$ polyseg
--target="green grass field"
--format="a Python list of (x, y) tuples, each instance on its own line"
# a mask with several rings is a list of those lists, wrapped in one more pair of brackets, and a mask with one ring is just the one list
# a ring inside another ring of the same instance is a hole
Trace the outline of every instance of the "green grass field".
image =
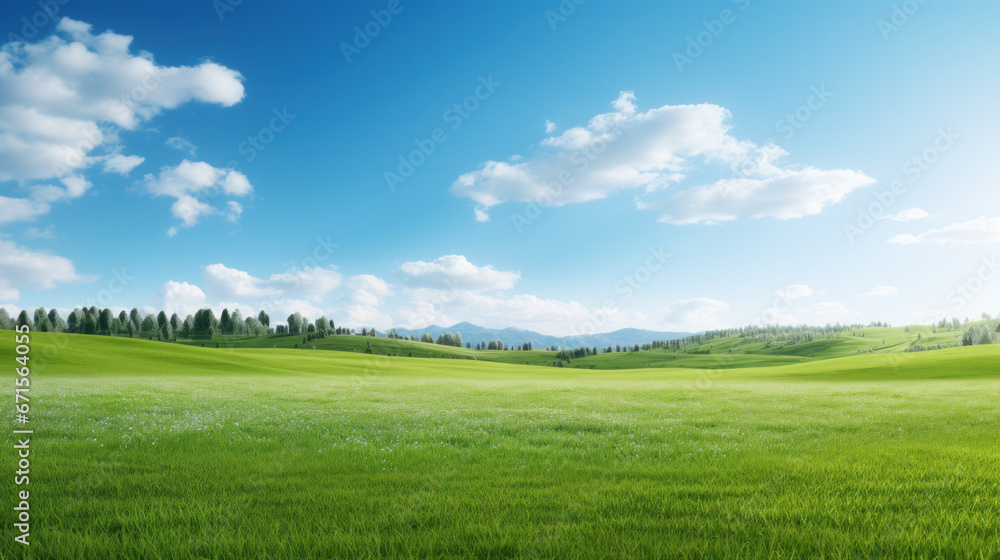
[[(6, 538), (0, 548), (1, 558), (592, 558), (1000, 558), (1000, 346), (982, 346), (916, 353), (884, 352), (820, 360), (808, 356), (734, 357), (742, 367), (709, 370), (710, 362), (663, 369), (636, 362), (637, 369), (570, 369), (470, 360), (398, 357), (282, 348), (208, 348), (97, 336), (33, 334), (32, 546), (27, 549)], [(664, 365), (685, 360), (727, 360), (727, 356), (699, 355), (677, 357), (650, 352)], [(14, 498), (13, 476), (5, 476), (5, 493)], [(12, 332), (2, 331), (4, 349), (12, 347)], [(9, 435), (6, 465), (15, 464)]]

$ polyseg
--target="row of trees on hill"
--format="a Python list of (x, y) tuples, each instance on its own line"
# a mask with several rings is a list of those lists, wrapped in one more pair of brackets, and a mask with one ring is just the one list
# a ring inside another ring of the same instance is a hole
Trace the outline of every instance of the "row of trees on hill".
[(243, 318), (239, 309), (230, 314), (226, 309), (218, 320), (211, 309), (203, 309), (182, 319), (175, 313), (169, 316), (164, 312), (142, 314), (136, 307), (128, 312), (122, 310), (116, 316), (109, 308), (99, 309), (93, 306), (88, 308), (75, 308), (64, 320), (55, 309), (46, 311), (44, 307), (37, 308), (32, 314), (23, 309), (13, 321), (5, 309), (0, 308), (0, 329), (10, 329), (26, 324), (32, 331), (49, 332), (60, 332), (112, 336), (140, 336), (165, 340), (174, 340), (177, 336), (186, 337), (219, 334), (261, 335), (269, 333), (270, 317), (263, 310), (255, 317)]
[[(263, 309), (255, 316), (243, 317), (240, 310), (224, 309), (218, 318), (209, 307), (182, 318), (175, 313), (169, 316), (164, 312), (142, 314), (137, 308), (115, 314), (109, 309), (92, 306), (73, 309), (64, 319), (55, 309), (50, 310), (40, 307), (33, 311), (23, 310), (13, 319), (4, 308), (0, 308), (0, 329), (11, 329), (25, 324), (33, 331), (155, 338), (159, 341), (208, 337), (218, 334), (256, 336), (271, 334), (308, 334), (311, 340), (332, 335), (356, 335), (418, 341), (448, 346), (472, 348), (471, 342), (464, 342), (460, 333), (442, 333), (435, 338), (426, 332), (418, 336), (402, 337), (392, 330), (381, 336), (375, 329), (363, 328), (360, 334), (352, 329), (336, 326), (332, 320), (323, 317), (310, 321), (297, 312), (288, 316), (285, 324), (272, 327), (270, 317)], [(837, 337), (842, 334), (861, 337), (867, 336), (866, 329), (888, 327), (888, 323), (874, 322), (867, 324), (812, 326), (755, 326), (707, 331), (680, 339), (655, 341), (640, 345), (566, 350), (552, 347), (546, 349), (558, 351), (557, 359), (569, 360), (605, 352), (635, 352), (657, 349), (680, 350), (687, 345), (701, 345), (716, 339), (736, 336), (751, 342), (763, 343), (767, 349)], [(968, 318), (963, 322), (956, 318), (940, 320), (932, 326), (932, 332), (958, 330), (966, 326), (957, 343), (963, 345), (1000, 344), (1000, 319), (983, 312), (981, 323), (973, 324)], [(479, 350), (531, 351), (531, 342), (512, 346), (498, 340), (480, 342), (474, 347)], [(937, 348), (920, 346), (919, 340), (910, 349), (920, 350)]]
[[(310, 339), (322, 338), (332, 335), (358, 335), (354, 329), (336, 326), (333, 320), (322, 317), (312, 322), (297, 312), (288, 316), (285, 324), (271, 327), (271, 317), (263, 309), (254, 317), (243, 317), (241, 311), (224, 309), (218, 317), (211, 308), (200, 309), (182, 319), (176, 312), (169, 316), (164, 312), (143, 314), (135, 307), (129, 312), (121, 311), (116, 316), (109, 308), (101, 309), (93, 307), (74, 309), (65, 320), (55, 309), (37, 308), (33, 313), (23, 309), (14, 320), (4, 308), (0, 308), (0, 330), (8, 330), (26, 324), (32, 331), (138, 337), (170, 341), (180, 338), (207, 338), (217, 334), (255, 336), (274, 334), (309, 335)], [(462, 348), (463, 341), (460, 333), (443, 333), (435, 339), (427, 332), (420, 336), (402, 337), (392, 330), (384, 335), (388, 338), (419, 341)], [(490, 349), (514, 350), (500, 341), (489, 342)], [(380, 336), (376, 329), (363, 328), (360, 335), (374, 337)], [(531, 344), (517, 346), (517, 350), (531, 350)], [(488, 344), (482, 341), (481, 346), (485, 350)], [(471, 348), (471, 344), (465, 342), (465, 347)]]
[(997, 320), (990, 319), (978, 325), (971, 325), (965, 329), (961, 338), (961, 345), (966, 346), (992, 344), (1000, 343), (1000, 316)]

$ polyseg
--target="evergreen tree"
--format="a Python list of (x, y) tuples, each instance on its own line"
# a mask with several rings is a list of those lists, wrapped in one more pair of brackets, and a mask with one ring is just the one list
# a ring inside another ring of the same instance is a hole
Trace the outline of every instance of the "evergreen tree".
[(83, 334), (91, 334), (89, 335), (97, 334), (98, 330), (98, 323), (96, 315), (88, 310), (84, 313), (83, 330)]
[(244, 321), (241, 312), (236, 308), (230, 315), (230, 334), (239, 335), (244, 333)]
[(29, 330), (33, 327), (33, 323), (30, 318), (26, 310), (22, 310), (19, 314), (15, 325), (19, 328), (23, 326), (27, 326)]
[(53, 331), (57, 331), (62, 330), (61, 327), (62, 320), (58, 313), (55, 309), (51, 309), (48, 314), (48, 320), (51, 327)]

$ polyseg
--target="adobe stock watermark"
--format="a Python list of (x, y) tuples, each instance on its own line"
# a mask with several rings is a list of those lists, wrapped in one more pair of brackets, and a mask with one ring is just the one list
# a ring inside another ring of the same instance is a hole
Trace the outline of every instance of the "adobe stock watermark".
[(568, 158), (572, 168), (562, 170), (557, 174), (556, 179), (544, 185), (542, 191), (535, 196), (533, 200), (526, 202), (521, 212), (510, 213), (511, 221), (517, 233), (522, 234), (527, 226), (531, 225), (541, 217), (546, 209), (552, 206), (563, 193), (564, 189), (572, 185), (579, 174), (583, 173), (606, 152), (609, 146), (617, 140), (621, 132), (621, 128), (618, 123), (613, 123), (610, 128), (614, 136), (609, 140), (605, 140), (602, 134), (595, 142), (576, 150)]
[(8, 33), (7, 38), (8, 42), (19, 42), (24, 43), (37, 37), (39, 32), (56, 18), (60, 11), (62, 6), (69, 4), (71, 0), (38, 0), (37, 5), (40, 9), (29, 16), (22, 17), (21, 20), (20, 34), (13, 32)]
[(787, 113), (775, 123), (775, 130), (784, 136), (784, 139), (791, 139), (796, 133), (800, 129), (818, 112), (825, 106), (834, 93), (828, 90), (825, 85), (814, 86), (810, 87), (810, 94), (804, 103), (791, 112)]
[(275, 140), (276, 136), (285, 130), (291, 122), (295, 119), (296, 115), (289, 112), (286, 105), (279, 110), (278, 108), (272, 108), (272, 116), (269, 121), (268, 125), (259, 129), (256, 134), (248, 135), (246, 140), (240, 143), (237, 147), (238, 153), (243, 156), (246, 163), (251, 162)]
[(293, 260), (286, 263), (285, 269), (280, 276), (287, 278), (290, 286), (281, 293), (276, 293), (253, 303), (257, 308), (263, 310), (273, 310), (284, 298), (283, 293), (291, 291), (295, 291), (303, 287), (303, 279), (298, 273), (311, 269), (319, 268), (334, 255), (340, 244), (333, 241), (330, 235), (324, 237), (316, 237), (316, 242), (311, 252), (300, 260)]
[(648, 248), (646, 257), (643, 263), (621, 277), (614, 285), (614, 291), (617, 297), (608, 299), (603, 302), (600, 308), (594, 311), (588, 311), (588, 318), (580, 323), (574, 326), (569, 336), (576, 338), (596, 334), (611, 321), (612, 317), (621, 313), (619, 305), (628, 301), (638, 292), (653, 279), (656, 274), (664, 268), (671, 255), (665, 251), (663, 246)]
[(979, 295), (988, 284), (1000, 275), (1000, 253), (994, 253), (988, 257), (981, 257), (978, 269), (963, 282), (959, 283), (947, 294), (946, 298), (955, 312), (959, 312), (969, 303)]
[(101, 289), (93, 296), (86, 298), (84, 307), (99, 306), (105, 308), (109, 307), (118, 295), (120, 294), (134, 282), (135, 276), (131, 275), (127, 266), (120, 269), (111, 269), (111, 277), (105, 287)]
[(384, 9), (370, 11), (371, 19), (361, 26), (356, 26), (352, 29), (355, 33), (350, 43), (342, 41), (339, 46), (348, 65), (352, 62), (354, 57), (358, 55), (373, 42), (393, 20), (394, 16), (401, 14), (406, 7), (401, 0), (389, 0)]
[(577, 8), (585, 2), (585, 0), (561, 0), (555, 9), (548, 9), (543, 13), (552, 30), (556, 31), (559, 25), (567, 21), (569, 17), (576, 13)]
[(244, 0), (213, 0), (212, 6), (220, 22), (224, 21), (226, 14), (234, 11), (239, 6), (243, 4)]
[[(858, 209), (858, 215), (853, 223), (843, 224), (843, 230), (849, 241), (853, 243), (862, 235), (873, 227), (877, 220), (885, 217), (901, 195), (905, 193), (909, 187), (905, 181), (900, 178), (891, 183), (887, 190), (877, 190), (875, 194), (876, 200), (870, 203), (867, 207)], [(949, 128), (938, 128), (936, 137), (929, 146), (906, 161), (902, 167), (902, 172), (908, 179), (911, 186), (919, 181), (945, 153), (949, 151), (960, 137)]]
[(441, 118), (446, 127), (435, 127), (426, 137), (414, 139), (413, 143), (415, 148), (407, 154), (398, 155), (398, 164), (395, 170), (386, 171), (383, 176), (390, 191), (395, 192), (396, 186), (401, 184), (414, 175), (417, 168), (421, 166), (437, 151), (438, 147), (449, 139), (448, 130), (457, 131), (481, 106), (485, 101), (489, 100), (503, 83), (494, 80), (493, 75), (479, 76), (477, 85), (472, 93), (459, 102), (455, 103), (443, 112)]
[(899, 32), (901, 28), (907, 24), (911, 19), (929, 0), (904, 0), (903, 2), (893, 5), (891, 13), (888, 18), (879, 19), (877, 23), (878, 28), (883, 37), (884, 41), (890, 41), (891, 34)]
[(775, 297), (770, 306), (751, 319), (750, 326), (763, 327), (780, 324), (782, 316), (793, 307), (797, 298), (791, 296), (787, 289), (783, 289), (775, 291)]
[(736, 22), (738, 13), (750, 8), (751, 0), (731, 0), (738, 11), (727, 8), (720, 11), (717, 18), (702, 21), (704, 29), (692, 36), (686, 37), (686, 47), (681, 51), (674, 51), (672, 55), (673, 62), (679, 72), (683, 72), (685, 66), (690, 65), (697, 59), (721, 37), (727, 28)]

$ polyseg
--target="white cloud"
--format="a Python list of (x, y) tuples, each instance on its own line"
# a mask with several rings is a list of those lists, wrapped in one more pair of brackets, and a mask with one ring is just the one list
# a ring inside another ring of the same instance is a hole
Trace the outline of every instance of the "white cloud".
[(813, 291), (809, 286), (794, 284), (785, 287), (780, 290), (776, 291), (776, 295), (782, 298), (792, 300), (798, 299), (812, 295)]
[(362, 274), (351, 277), (346, 284), (352, 291), (350, 298), (350, 303), (345, 310), (346, 317), (345, 321), (350, 325), (360, 327), (374, 327), (378, 329), (387, 329), (394, 325), (390, 315), (383, 312), (380, 308), (385, 298), (393, 294), (391, 287), (382, 279), (370, 274)]
[(883, 219), (887, 219), (895, 221), (901, 221), (901, 222), (922, 220), (930, 216), (930, 214), (922, 209), (918, 208), (913, 208), (904, 210), (894, 215), (884, 217)]
[(980, 217), (970, 221), (958, 223), (935, 229), (919, 234), (900, 234), (889, 239), (889, 243), (906, 244), (928, 243), (953, 245), (992, 244), (1000, 243), (1000, 217)]
[(666, 324), (669, 329), (689, 332), (715, 329), (724, 327), (726, 323), (719, 314), (730, 309), (729, 303), (709, 298), (694, 298), (675, 302), (667, 308)]
[(857, 295), (861, 296), (884, 297), (895, 295), (899, 294), (899, 290), (893, 286), (879, 286), (871, 290)]
[(200, 198), (225, 195), (236, 196), (246, 196), (252, 192), (252, 187), (244, 174), (231, 169), (216, 168), (204, 162), (191, 162), (184, 159), (179, 165), (162, 167), (158, 175), (146, 174), (143, 183), (148, 192), (154, 196), (168, 196), (176, 199), (171, 208), (173, 216), (181, 220), (181, 224), (170, 229), (170, 235), (176, 235), (178, 227), (191, 227), (197, 224), (203, 216), (219, 213), (224, 213), (230, 221), (236, 221), (243, 210), (242, 205), (233, 201), (227, 202), (228, 211), (224, 212)]
[[(159, 307), (169, 314), (176, 313), (182, 318), (193, 314), (199, 309), (210, 308), (219, 316), (224, 308), (231, 312), (238, 309), (244, 317), (256, 317), (260, 310), (267, 312), (272, 318), (272, 325), (285, 322), (289, 315), (298, 312), (311, 321), (328, 314), (322, 309), (309, 301), (294, 298), (274, 297), (251, 303), (237, 299), (210, 299), (199, 286), (185, 282), (168, 281), (164, 285), (157, 302)], [(226, 276), (233, 288), (230, 295), (253, 299), (263, 294), (274, 295), (254, 287), (254, 279), (239, 274)], [(214, 277), (206, 274), (206, 280), (215, 281)]]
[(24, 288), (41, 289), (52, 289), (59, 285), (90, 281), (94, 278), (79, 275), (71, 261), (65, 257), (32, 251), (7, 240), (0, 239), (0, 300), (17, 300), (20, 296), (20, 290)]
[(309, 267), (273, 274), (267, 279), (255, 277), (245, 271), (227, 267), (219, 262), (205, 267), (202, 272), (206, 287), (215, 300), (284, 299), (291, 296), (300, 297), (313, 302), (320, 302), (331, 292), (341, 285), (343, 278), (341, 274), (332, 268)]
[(182, 137), (176, 136), (168, 138), (165, 142), (165, 145), (186, 153), (192, 157), (196, 157), (197, 147), (190, 141)]
[(343, 284), (343, 276), (333, 268), (307, 267), (302, 269), (271, 275), (268, 280), (267, 284), (285, 294), (294, 294), (302, 296), (311, 301), (318, 302), (322, 300), (331, 292)]
[(520, 272), (498, 270), (490, 265), (480, 267), (470, 262), (462, 255), (445, 255), (430, 262), (418, 261), (405, 263), (399, 268), (406, 276), (406, 283), (411, 286), (445, 290), (465, 290), (476, 292), (491, 290), (503, 290), (511, 288), (521, 279)]
[(134, 168), (144, 162), (145, 158), (133, 155), (127, 156), (115, 153), (105, 157), (103, 160), (103, 171), (107, 173), (116, 173), (123, 176), (127, 176)]
[(48, 204), (29, 199), (0, 196), (0, 224), (9, 222), (20, 221), (33, 221), (36, 217), (49, 213), (51, 206)]
[(295, 299), (276, 299), (278, 300), (269, 301), (261, 307), (272, 317), (272, 326), (276, 323), (280, 323), (287, 324), (287, 317), (297, 312), (310, 322), (327, 315), (323, 309), (307, 301)]
[(193, 315), (197, 310), (205, 307), (206, 295), (198, 286), (185, 282), (167, 281), (162, 289), (159, 300), (161, 307), (168, 316), (176, 312), (182, 319), (189, 314)]
[(29, 227), (24, 230), (24, 237), (31, 239), (55, 239), (55, 228), (54, 224), (50, 224), (43, 230), (33, 227)]
[(404, 327), (421, 328), (432, 324), (447, 325), (454, 324), (453, 317), (491, 327), (506, 327), (513, 326), (558, 335), (568, 335), (599, 331), (592, 328), (597, 323), (603, 328), (610, 325), (624, 325), (625, 320), (636, 317), (617, 310), (606, 312), (600, 309), (592, 309), (578, 302), (542, 298), (529, 294), (503, 295), (503, 291), (513, 288), (521, 277), (519, 272), (498, 270), (491, 265), (479, 266), (469, 262), (463, 255), (446, 255), (430, 262), (419, 261), (404, 263), (399, 270), (404, 274), (402, 284), (412, 301), (398, 311)]
[[(482, 294), (469, 291), (444, 292), (428, 290), (419, 290), (411, 293), (416, 300), (408, 306), (410, 312), (416, 311), (434, 318), (430, 321), (440, 324), (449, 317), (460, 317), (464, 320), (489, 327), (502, 328), (512, 326), (560, 336), (586, 333), (596, 321), (594, 317), (600, 317), (600, 324), (618, 323), (625, 318), (619, 311), (606, 318), (600, 310), (593, 310), (578, 302), (542, 298), (529, 294), (520, 294), (508, 296)], [(413, 324), (414, 314), (407, 314)], [(413, 326), (419, 328), (431, 323)], [(598, 332), (604, 329), (596, 329), (591, 332)]]
[(68, 175), (60, 178), (61, 186), (53, 184), (37, 184), (30, 186), (30, 198), (16, 198), (0, 196), (0, 223), (19, 221), (33, 221), (36, 217), (49, 213), (52, 203), (75, 199), (84, 195), (93, 184), (80, 176)]
[[(461, 175), (450, 187), (453, 195), (470, 198), (478, 204), (476, 215), (481, 222), (489, 208), (505, 202), (543, 202), (555, 206), (601, 199), (625, 190), (643, 189), (648, 200), (636, 199), (638, 208), (658, 211), (663, 221), (682, 224), (733, 220), (741, 216), (787, 219), (818, 213), (827, 205), (840, 201), (848, 192), (875, 182), (860, 171), (780, 168), (775, 162), (787, 153), (773, 144), (762, 146), (729, 135), (731, 114), (715, 104), (664, 106), (642, 113), (637, 111), (633, 92), (623, 92), (613, 104), (615, 111), (595, 116), (586, 126), (573, 127), (556, 136), (543, 139), (538, 150), (526, 159), (512, 163), (489, 160), (478, 170)], [(670, 197), (649, 201), (650, 193), (686, 179), (693, 172), (716, 172), (731, 176), (739, 172), (739, 178), (718, 180), (706, 185), (693, 187)]]
[(856, 315), (860, 313), (849, 310), (844, 304), (837, 302), (821, 302), (809, 307), (804, 310), (807, 313), (811, 314), (828, 316), (833, 315)]
[[(232, 106), (244, 97), (242, 78), (238, 72), (209, 61), (193, 66), (158, 66), (149, 52), (130, 53), (132, 37), (108, 31), (96, 35), (89, 24), (63, 17), (57, 24), (53, 35), (34, 43), (10, 42), (0, 49), (0, 143), (0, 182), (17, 181), (23, 184), (38, 181), (50, 181), (75, 176), (97, 164), (102, 164), (104, 172), (126, 175), (144, 160), (141, 156), (122, 155), (119, 135), (114, 127), (133, 130), (163, 111), (190, 101), (197, 101)], [(57, 200), (68, 200), (80, 196), (67, 190), (65, 195), (51, 200), (41, 200), (33, 196), (18, 203), (5, 201), (3, 205), (18, 212), (4, 214), (4, 221), (30, 220), (49, 211), (49, 204)], [(51, 188), (39, 191), (51, 193)]]
[(783, 170), (777, 175), (761, 179), (724, 179), (710, 185), (700, 186), (683, 191), (669, 198), (650, 204), (640, 203), (640, 208), (657, 210), (663, 214), (659, 221), (680, 225), (704, 223), (708, 224), (735, 220), (741, 216), (756, 218), (771, 217), (779, 219), (790, 219), (821, 213), (825, 206), (841, 201), (851, 191), (871, 184), (875, 181), (860, 171), (846, 170), (824, 170), (808, 168), (803, 170)]
[(399, 310), (399, 316), (401, 320), (401, 327), (409, 329), (414, 329), (423, 328), (431, 325), (448, 326), (455, 324), (457, 322), (445, 314), (438, 311), (432, 303), (424, 301), (413, 301), (408, 306), (404, 307)]
[(219, 262), (205, 267), (202, 272), (207, 290), (217, 299), (242, 299), (249, 298), (254, 299), (272, 297), (279, 295), (281, 290), (268, 286), (264, 280), (254, 277), (245, 271), (227, 267)]
[(550, 134), (554, 132), (558, 129), (558, 127), (555, 123), (550, 120), (546, 120), (545, 125), (545, 133)]
[(238, 222), (242, 214), (243, 210), (243, 206), (239, 202), (233, 201), (228, 201), (227, 203), (226, 220), (233, 223)]

